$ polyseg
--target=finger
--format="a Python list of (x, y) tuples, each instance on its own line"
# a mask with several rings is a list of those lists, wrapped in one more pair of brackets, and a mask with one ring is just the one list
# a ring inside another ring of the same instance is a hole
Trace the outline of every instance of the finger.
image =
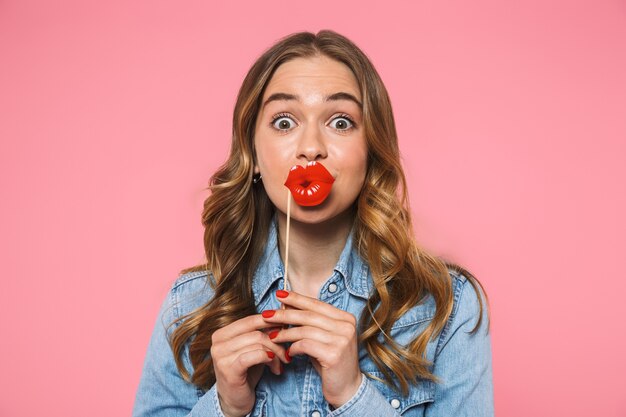
[(355, 330), (355, 324), (333, 318), (313, 311), (290, 309), (285, 310), (280, 309), (278, 310), (267, 310), (262, 313), (264, 320), (268, 322), (288, 324), (302, 326), (306, 325), (323, 329), (335, 333), (351, 334)]
[[(244, 375), (250, 367), (259, 364), (267, 364), (271, 363), (275, 356), (271, 351), (268, 355), (268, 352), (263, 345), (253, 345), (236, 352), (221, 361), (217, 364), (221, 369), (221, 373), (228, 373), (238, 375)], [(223, 368), (222, 365), (226, 365)]]
[(305, 354), (312, 358), (314, 358), (324, 367), (333, 367), (339, 365), (344, 358), (342, 359), (341, 350), (335, 349), (333, 345), (319, 342), (317, 340), (309, 339), (303, 339), (293, 343), (289, 348), (288, 353), (290, 357)]
[(281, 330), (283, 327), (279, 325), (275, 325), (277, 326), (273, 326), (262, 329), (261, 331), (267, 334), (273, 333), (274, 331)]
[(250, 332), (239, 335), (227, 340), (222, 341), (217, 343), (212, 346), (212, 355), (219, 356), (226, 353), (239, 351), (249, 345), (260, 344), (264, 346), (268, 349), (278, 353), (282, 347), (274, 343), (264, 331), (255, 330)]
[(227, 340), (239, 335), (256, 330), (259, 330), (268, 327), (267, 323), (264, 321), (260, 314), (256, 314), (254, 315), (248, 316), (238, 320), (224, 327), (219, 329), (213, 333), (213, 343), (218, 342), (223, 340)]
[(288, 362), (286, 354), (286, 350), (283, 346), (273, 342), (268, 335), (261, 332), (256, 331), (254, 332), (239, 336), (227, 341), (222, 342), (212, 347), (212, 355), (215, 357), (231, 357), (235, 354), (240, 354), (244, 352), (256, 349), (264, 349), (270, 352), (280, 360), (284, 362)]
[(296, 327), (292, 327), (271, 333), (269, 336), (274, 343), (295, 342), (304, 339), (312, 339), (325, 344), (332, 344), (338, 341), (338, 338), (332, 333), (313, 326), (298, 326)]
[(343, 310), (337, 308), (323, 301), (294, 292), (289, 292), (282, 290), (277, 290), (276, 295), (278, 300), (287, 306), (290, 306), (300, 310), (305, 310), (312, 311), (340, 320), (351, 322), (356, 319), (353, 315)]
[(272, 373), (276, 375), (281, 375), (283, 370), (283, 368), (282, 363), (278, 357), (276, 357), (267, 365)]

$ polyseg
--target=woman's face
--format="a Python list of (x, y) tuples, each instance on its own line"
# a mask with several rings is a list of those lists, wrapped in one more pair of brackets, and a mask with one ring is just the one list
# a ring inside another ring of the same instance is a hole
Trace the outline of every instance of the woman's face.
[(317, 223), (331, 219), (347, 210), (356, 199), (364, 182), (367, 166), (367, 146), (362, 127), (361, 96), (356, 79), (350, 69), (344, 64), (327, 57), (298, 58), (285, 62), (277, 68), (265, 90), (256, 123), (254, 141), (256, 156), (255, 173), (262, 174), (262, 183), (271, 201), (278, 210), (286, 214), (288, 189), (284, 184), (292, 166), (297, 165), (306, 166), (309, 161), (321, 162), (335, 179), (328, 197), (320, 205), (308, 207), (296, 205), (292, 200), (291, 217), (295, 220), (308, 223)]

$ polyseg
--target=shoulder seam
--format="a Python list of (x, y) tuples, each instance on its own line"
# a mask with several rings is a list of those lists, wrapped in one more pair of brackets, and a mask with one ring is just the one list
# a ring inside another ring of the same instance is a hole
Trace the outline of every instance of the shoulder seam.
[(463, 275), (455, 272), (453, 275), (457, 283), (453, 288), (453, 290), (455, 293), (454, 302), (454, 306), (452, 314), (455, 318), (458, 311), (460, 303), (461, 298), (467, 283), (467, 278)]
[(453, 299), (453, 309), (440, 335), (435, 352), (435, 358), (439, 355), (443, 344), (445, 344), (450, 329), (456, 319), (460, 303), (461, 298), (467, 282), (467, 278), (463, 276), (463, 275), (451, 270), (450, 274), (454, 279), (452, 283)]
[(179, 276), (173, 284), (172, 286), (172, 290), (174, 290), (178, 287), (186, 283), (199, 278), (205, 277), (209, 276), (208, 275), (207, 271), (194, 271), (196, 272), (191, 272), (179, 275)]
[(448, 271), (451, 277), (455, 278), (460, 281), (465, 282), (467, 281), (467, 277), (464, 276), (464, 275), (457, 271), (453, 269), (448, 268)]
[(180, 274), (171, 287), (170, 291), (169, 291), (171, 311), (172, 311), (174, 327), (178, 327), (181, 314), (180, 307), (179, 292), (182, 286), (197, 279), (205, 277), (208, 275), (206, 271), (196, 271), (194, 272), (189, 272), (184, 274)]

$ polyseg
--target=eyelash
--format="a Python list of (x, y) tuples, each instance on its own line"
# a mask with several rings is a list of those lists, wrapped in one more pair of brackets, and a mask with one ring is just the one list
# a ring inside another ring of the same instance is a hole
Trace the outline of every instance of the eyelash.
[[(346, 132), (353, 129), (357, 126), (352, 117), (347, 114), (343, 113), (340, 114), (331, 121), (333, 121), (339, 118), (343, 118), (346, 119), (350, 122), (351, 126), (345, 129), (334, 129), (340, 132)], [(286, 132), (286, 129), (281, 129), (274, 127), (275, 121), (281, 118), (286, 117), (291, 119), (293, 117), (287, 113), (280, 113), (273, 116), (273, 117), (270, 123), (270, 127), (274, 128), (274, 129), (282, 132)]]

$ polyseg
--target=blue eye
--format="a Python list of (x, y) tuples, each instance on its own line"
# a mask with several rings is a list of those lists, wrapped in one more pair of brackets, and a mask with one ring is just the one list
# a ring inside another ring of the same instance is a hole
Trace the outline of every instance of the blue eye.
[[(346, 131), (356, 126), (353, 120), (347, 115), (344, 114), (337, 117), (331, 121), (331, 126), (334, 128), (337, 130), (342, 131)], [(335, 126), (332, 126), (334, 124), (335, 122)]]
[(272, 119), (271, 124), (272, 127), (278, 130), (286, 131), (293, 127), (294, 126), (290, 126), (293, 124), (293, 120), (290, 118), (292, 117), (287, 114), (278, 114)]

